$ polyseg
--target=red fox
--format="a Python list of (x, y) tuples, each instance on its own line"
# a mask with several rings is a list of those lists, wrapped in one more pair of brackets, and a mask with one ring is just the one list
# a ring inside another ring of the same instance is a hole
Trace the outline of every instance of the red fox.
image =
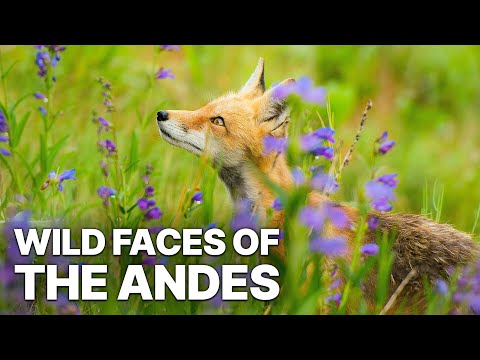
[[(272, 95), (273, 89), (266, 90), (264, 79), (264, 60), (260, 58), (257, 67), (247, 82), (238, 93), (231, 93), (214, 100), (196, 111), (172, 110), (160, 110), (157, 114), (157, 120), (161, 136), (169, 143), (200, 156), (203, 152), (211, 159), (215, 167), (220, 167), (219, 176), (228, 189), (232, 199), (236, 201), (246, 199), (255, 205), (255, 211), (262, 215), (271, 206), (276, 196), (264, 182), (265, 176), (286, 190), (292, 187), (294, 183), (285, 156), (272, 153), (267, 155), (263, 152), (263, 139), (266, 135), (287, 136), (287, 129), (290, 118), (286, 103)], [(407, 278), (407, 284), (402, 285), (401, 298), (408, 299), (420, 294), (423, 287), (424, 277), (432, 281), (438, 278), (448, 279), (451, 268), (469, 263), (480, 254), (480, 249), (469, 234), (458, 231), (446, 224), (439, 224), (419, 215), (401, 214), (374, 213), (379, 220), (379, 228), (396, 232), (396, 239), (392, 249), (395, 257), (391, 273), (391, 289), (392, 293)], [(345, 256), (348, 260), (352, 253), (355, 234), (352, 230), (329, 227), (328, 232), (332, 235), (342, 235), (347, 237), (350, 249)], [(309, 194), (309, 205), (317, 206), (326, 201), (330, 201), (328, 197), (319, 193), (313, 192)], [(343, 209), (354, 225), (358, 220), (358, 214), (356, 209), (343, 204), (335, 204)], [(269, 226), (281, 228), (284, 220), (283, 211), (274, 214)], [(365, 285), (366, 297), (373, 300), (375, 295), (375, 282), (366, 280)], [(365, 235), (364, 243), (375, 242), (375, 233), (371, 231)], [(290, 78), (279, 84), (283, 85), (296, 81)], [(285, 247), (279, 246), (280, 255), (285, 256)]]

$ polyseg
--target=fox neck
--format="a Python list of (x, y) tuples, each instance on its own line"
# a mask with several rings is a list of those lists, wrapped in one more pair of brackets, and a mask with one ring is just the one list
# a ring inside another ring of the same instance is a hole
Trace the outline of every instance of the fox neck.
[(264, 212), (267, 208), (271, 207), (276, 196), (265, 183), (265, 177), (287, 190), (293, 185), (293, 180), (285, 158), (282, 154), (272, 154), (258, 159), (248, 160), (237, 165), (229, 167), (224, 166), (220, 169), (219, 174), (220, 179), (224, 182), (229, 191), (233, 201), (236, 202), (246, 200), (252, 203), (256, 211)]

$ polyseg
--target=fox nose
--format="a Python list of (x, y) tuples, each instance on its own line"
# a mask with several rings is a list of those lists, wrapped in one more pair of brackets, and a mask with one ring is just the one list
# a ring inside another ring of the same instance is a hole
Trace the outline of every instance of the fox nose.
[(161, 110), (157, 112), (157, 121), (164, 121), (168, 120), (168, 112), (163, 110)]

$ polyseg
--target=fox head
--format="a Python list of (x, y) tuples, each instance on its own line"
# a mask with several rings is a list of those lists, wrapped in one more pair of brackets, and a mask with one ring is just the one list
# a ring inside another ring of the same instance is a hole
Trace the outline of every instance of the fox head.
[[(285, 188), (291, 185), (291, 176), (283, 156), (276, 154), (264, 154), (263, 140), (266, 135), (286, 137), (289, 118), (289, 114), (285, 101), (275, 97), (275, 87), (266, 91), (264, 79), (264, 59), (260, 58), (256, 69), (239, 92), (228, 94), (212, 101), (199, 109), (191, 111), (181, 110), (160, 110), (157, 114), (157, 121), (162, 138), (171, 144), (182, 148), (197, 155), (206, 155), (219, 170), (219, 176), (228, 188), (234, 200), (246, 199), (256, 203), (260, 200), (266, 203), (272, 200), (270, 191), (262, 183), (258, 174), (262, 173)], [(292, 78), (282, 82), (279, 86), (294, 82)]]
[[(269, 134), (276, 136), (285, 136), (289, 118), (285, 101), (277, 99), (273, 96), (273, 89), (266, 91), (264, 79), (264, 60), (260, 58), (257, 67), (247, 82), (238, 93), (230, 93), (212, 101), (201, 108), (193, 111), (177, 110), (160, 110), (157, 114), (157, 120), (161, 135), (168, 143), (182, 148), (197, 155), (204, 153), (212, 159), (214, 163), (223, 166), (232, 167), (247, 159), (255, 161), (264, 156), (263, 151), (263, 138)], [(293, 79), (288, 79), (283, 83), (294, 81)]]

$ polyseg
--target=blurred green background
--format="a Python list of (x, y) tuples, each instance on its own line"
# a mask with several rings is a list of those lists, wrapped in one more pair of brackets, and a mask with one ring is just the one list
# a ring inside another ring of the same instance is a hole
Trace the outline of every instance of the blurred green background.
[[(98, 163), (100, 159), (96, 145), (96, 128), (91, 121), (91, 110), (102, 108), (101, 91), (95, 78), (102, 76), (112, 82), (120, 157), (128, 156), (133, 132), (138, 136), (140, 165), (152, 164), (156, 167), (153, 176), (157, 202), (169, 220), (177, 208), (182, 187), (190, 185), (199, 165), (195, 156), (169, 145), (160, 138), (155, 119), (157, 109), (195, 109), (227, 91), (239, 89), (253, 71), (260, 56), (266, 58), (265, 73), (267, 86), (289, 77), (310, 76), (316, 84), (325, 86), (329, 94), (338, 139), (343, 139), (346, 149), (353, 139), (367, 100), (372, 98), (373, 104), (366, 127), (350, 166), (345, 170), (338, 198), (347, 201), (355, 201), (355, 195), (368, 179), (365, 157), (370, 155), (373, 140), (386, 130), (397, 144), (390, 154), (380, 161), (386, 172), (397, 172), (400, 181), (394, 211), (421, 213), (422, 195), (427, 183), (430, 196), (435, 182), (437, 190), (444, 188), (442, 221), (452, 223), (461, 230), (471, 231), (475, 212), (480, 202), (480, 151), (479, 117), (480, 93), (480, 47), (472, 46), (182, 46), (179, 52), (156, 52), (154, 46), (68, 46), (56, 68), (57, 80), (52, 101), (55, 107), (64, 111), (51, 133), (57, 140), (69, 134), (68, 144), (56, 159), (56, 168), (65, 169), (76, 168), (78, 180), (68, 196), (80, 204), (97, 204), (86, 212), (93, 214), (102, 208), (95, 191), (102, 184)], [(15, 99), (45, 89), (34, 63), (36, 50), (31, 46), (0, 46), (4, 68), (17, 61), (7, 79), (8, 99)], [(38, 152), (38, 137), (41, 127), (39, 101), (32, 96), (18, 107), (19, 116), (28, 111), (33, 111), (20, 144), (20, 150), (31, 163)], [(217, 181), (213, 207), (218, 221), (229, 219), (231, 206), (223, 185)], [(176, 79), (154, 80), (154, 74), (160, 67), (171, 68)], [(293, 117), (290, 134), (294, 136), (310, 128)], [(0, 162), (0, 194), (6, 194), (8, 174)], [(26, 170), (17, 163), (16, 170), (25, 177)], [(209, 170), (202, 176), (207, 177), (214, 173)], [(325, 107), (319, 112), (325, 115)], [(140, 123), (148, 118), (144, 126)]]

